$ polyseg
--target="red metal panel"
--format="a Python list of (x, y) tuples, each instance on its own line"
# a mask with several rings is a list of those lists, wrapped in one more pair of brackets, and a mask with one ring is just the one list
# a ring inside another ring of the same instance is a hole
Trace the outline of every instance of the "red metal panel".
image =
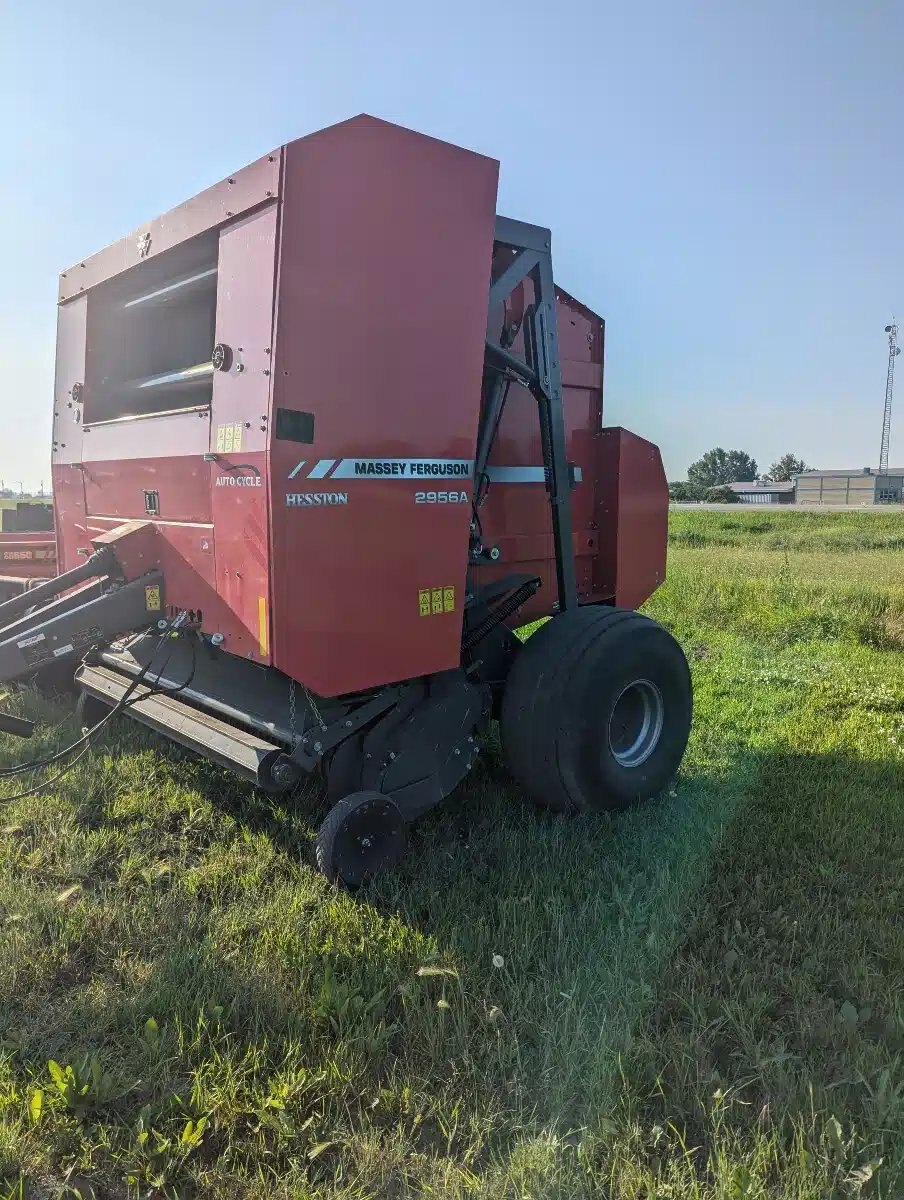
[[(360, 117), (286, 146), (274, 374), (274, 405), (314, 414), (314, 444), (274, 439), (271, 444), (274, 662), (281, 668), (327, 696), (453, 667), (458, 663), (470, 511), (469, 504), (415, 504), (416, 491), (471, 485), (467, 478), (309, 478), (310, 464), (289, 478), (301, 460), (416, 458), (470, 460), (474, 456), (495, 216), (497, 162), (372, 118)], [(286, 494), (337, 493), (347, 497), (347, 504), (288, 507)], [(420, 616), (421, 590), (447, 589), (449, 609)]]
[[(217, 539), (216, 588), (227, 616), (221, 618), (217, 631), (224, 634), (224, 650), (260, 662), (271, 662), (269, 540), (267, 514), (267, 492), (265, 484), (266, 456), (263, 452), (244, 452), (222, 456), (216, 464), (213, 491), (213, 515)], [(293, 566), (299, 578), (307, 565), (297, 561)]]
[[(167, 458), (119, 458), (109, 461), (90, 461), (85, 464), (84, 477), (87, 512), (93, 515), (115, 516), (125, 519), (146, 516), (145, 491), (156, 491), (159, 501), (159, 516), (166, 521), (211, 522), (211, 466), (199, 455)], [(146, 421), (145, 426), (145, 446), (148, 440)]]
[(73, 385), (84, 382), (86, 350), (87, 297), (83, 296), (69, 304), (58, 309), (57, 328), (52, 458), (52, 464), (81, 462), (82, 457), (81, 405), (72, 399)]
[(600, 594), (614, 596), (617, 605), (628, 608), (638, 608), (665, 579), (668, 529), (668, 488), (659, 451), (655, 445), (622, 428), (604, 429), (599, 445), (599, 486), (597, 494), (597, 521), (601, 530), (599, 555), (595, 561), (595, 585)]
[(199, 412), (187, 411), (162, 414), (84, 426), (83, 454), (85, 462), (127, 460), (154, 457), (178, 458), (194, 455), (203, 456), (207, 451), (210, 439), (210, 411), (206, 410)]
[(87, 533), (87, 523), (82, 472), (79, 466), (66, 464), (51, 466), (57, 548), (57, 563), (59, 572), (71, 569), (81, 561), (79, 548), (90, 552), (90, 540)]
[(169, 212), (150, 221), (129, 235), (63, 272), (60, 277), (59, 301), (65, 301), (108, 279), (193, 237), (276, 197), (279, 191), (280, 153), (276, 151), (257, 160), (228, 178), (212, 186)]
[[(214, 529), (210, 524), (169, 522), (146, 522), (146, 528), (154, 530), (157, 535), (151, 540), (145, 541), (133, 558), (125, 551), (129, 570), (134, 576), (157, 564), (164, 573), (166, 602), (168, 606), (202, 611), (204, 630), (213, 632), (219, 629), (221, 621), (229, 622), (230, 616), (216, 590)], [(89, 532), (93, 542), (101, 536), (121, 529), (123, 523), (115, 518), (90, 517)]]
[(257, 451), (266, 449), (271, 383), (275, 261), (278, 206), (274, 203), (242, 220), (232, 223), (220, 232), (217, 289), (216, 341), (230, 347), (234, 355), (231, 369), (214, 373), (210, 452), (224, 451), (222, 431), (228, 426), (238, 431), (239, 441), (231, 444), (236, 451)]
[(257, 661), (270, 661), (270, 556), (266, 477), (270, 411), (277, 208), (274, 204), (224, 229), (220, 235), (216, 327), (216, 341), (230, 347), (234, 355), (231, 369), (214, 374), (210, 451), (217, 455), (211, 490), (214, 522), (217, 534), (216, 587), (231, 615), (224, 632), (226, 650)]
[(83, 473), (81, 468), (83, 437), (81, 422), (81, 406), (73, 397), (73, 386), (84, 381), (86, 353), (87, 296), (82, 296), (58, 309), (51, 465), (57, 544), (58, 571), (70, 570), (82, 561), (78, 553), (79, 548), (91, 549), (86, 528), (86, 511)]

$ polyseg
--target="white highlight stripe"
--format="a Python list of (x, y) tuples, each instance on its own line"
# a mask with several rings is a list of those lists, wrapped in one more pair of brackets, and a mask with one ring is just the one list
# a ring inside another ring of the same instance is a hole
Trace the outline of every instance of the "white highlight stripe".
[(327, 475), (337, 460), (332, 458), (319, 460), (309, 474), (309, 478), (314, 479), (322, 478)]
[[(486, 469), (487, 477), (491, 483), (505, 484), (514, 483), (545, 483), (545, 474), (543, 466), (510, 466), (488, 465)], [(582, 471), (581, 467), (574, 467), (574, 477), (576, 482), (582, 482)]]

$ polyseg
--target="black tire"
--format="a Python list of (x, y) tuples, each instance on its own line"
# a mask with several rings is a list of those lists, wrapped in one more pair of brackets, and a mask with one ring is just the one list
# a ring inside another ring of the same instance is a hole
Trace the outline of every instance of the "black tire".
[(346, 797), (333, 806), (317, 833), (315, 850), (318, 869), (332, 882), (339, 882), (352, 889), (360, 886), (376, 875), (392, 868), (403, 858), (406, 847), (405, 822), (397, 806), (389, 797), (374, 791), (361, 791)]
[(692, 699), (689, 669), (682, 649), (671, 635), (655, 622), (635, 612), (607, 607), (585, 607), (554, 617), (528, 639), (511, 668), (503, 698), (500, 728), (503, 749), (510, 772), (536, 802), (559, 811), (620, 809), (658, 793), (672, 779), (685, 750), (691, 725)]

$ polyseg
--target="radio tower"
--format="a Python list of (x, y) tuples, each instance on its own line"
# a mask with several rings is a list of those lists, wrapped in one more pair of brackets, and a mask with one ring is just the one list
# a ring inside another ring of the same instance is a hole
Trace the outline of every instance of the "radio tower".
[(885, 401), (879, 467), (879, 475), (887, 475), (888, 467), (890, 430), (893, 390), (895, 358), (901, 351), (897, 344), (898, 326), (894, 322), (884, 328), (888, 336), (889, 352)]

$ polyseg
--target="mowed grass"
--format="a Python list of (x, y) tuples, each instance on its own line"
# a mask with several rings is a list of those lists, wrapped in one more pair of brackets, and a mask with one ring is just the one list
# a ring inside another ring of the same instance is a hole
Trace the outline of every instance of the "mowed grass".
[[(660, 1200), (904, 1196), (904, 516), (682, 512), (674, 514), (669, 581), (647, 607), (683, 640), (695, 674), (696, 718), (691, 747), (674, 788), (655, 803), (619, 816), (556, 817), (530, 808), (508, 782), (494, 745), (464, 791), (416, 829), (410, 856), (400, 871), (355, 897), (333, 891), (311, 868), (311, 837), (325, 807), (315, 788), (279, 804), (126, 723), (50, 793), (8, 804), (0, 821), (0, 1194), (217, 1197)], [(24, 692), (14, 706), (63, 724), (24, 749), (30, 756), (73, 737), (68, 711)], [(23, 757), (23, 743), (2, 743), (5, 763)]]

